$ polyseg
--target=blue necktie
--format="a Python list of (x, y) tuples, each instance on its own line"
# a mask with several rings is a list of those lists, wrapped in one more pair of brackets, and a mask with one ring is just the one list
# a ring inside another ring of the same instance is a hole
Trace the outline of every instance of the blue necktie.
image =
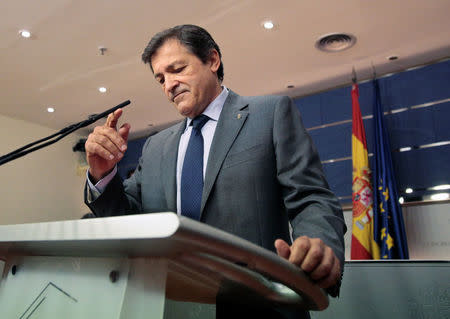
[(201, 114), (192, 120), (191, 125), (193, 126), (186, 152), (183, 164), (181, 176), (181, 187), (180, 191), (181, 199), (181, 214), (187, 217), (198, 220), (200, 219), (201, 202), (202, 198), (203, 184), (203, 162), (204, 148), (201, 130), (205, 123), (209, 120), (208, 116)]

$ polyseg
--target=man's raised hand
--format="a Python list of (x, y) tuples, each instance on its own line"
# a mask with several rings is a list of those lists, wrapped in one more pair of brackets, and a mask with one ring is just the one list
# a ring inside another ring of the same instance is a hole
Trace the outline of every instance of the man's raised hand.
[(89, 168), (89, 173), (94, 183), (102, 178), (109, 173), (122, 158), (127, 148), (127, 143), (130, 126), (127, 122), (121, 126), (119, 130), (117, 130), (117, 124), (118, 120), (123, 113), (122, 109), (117, 109), (115, 112), (108, 115), (106, 123), (104, 125), (95, 127), (94, 131), (88, 136), (85, 146), (87, 161)]

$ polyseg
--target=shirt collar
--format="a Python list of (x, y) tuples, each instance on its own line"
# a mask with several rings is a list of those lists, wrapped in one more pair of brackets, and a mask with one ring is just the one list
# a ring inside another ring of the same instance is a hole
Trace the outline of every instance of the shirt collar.
[[(211, 120), (218, 121), (219, 117), (226, 99), (228, 97), (229, 91), (225, 86), (222, 86), (223, 90), (222, 91), (207, 107), (203, 112), (202, 114), (207, 115)], [(188, 128), (192, 120), (193, 119), (187, 118), (186, 126), (186, 130)]]

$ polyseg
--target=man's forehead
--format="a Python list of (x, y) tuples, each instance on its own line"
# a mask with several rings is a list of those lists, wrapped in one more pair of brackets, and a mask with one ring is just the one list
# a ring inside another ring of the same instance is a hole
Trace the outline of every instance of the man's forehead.
[(166, 68), (174, 65), (177, 63), (183, 62), (183, 56), (192, 55), (192, 54), (186, 46), (181, 43), (176, 39), (168, 39), (156, 50), (152, 57), (151, 62), (153, 68), (162, 62), (163, 62), (163, 67)]
[(192, 54), (188, 47), (182, 43), (177, 39), (173, 38), (175, 39), (169, 39), (164, 42), (155, 52), (152, 57), (152, 61), (153, 60), (162, 56), (163, 56), (188, 53), (186, 54)]

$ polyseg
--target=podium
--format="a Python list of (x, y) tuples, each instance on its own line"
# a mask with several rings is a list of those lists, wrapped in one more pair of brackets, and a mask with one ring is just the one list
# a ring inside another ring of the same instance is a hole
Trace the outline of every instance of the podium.
[(316, 285), (298, 268), (270, 251), (230, 234), (199, 222), (170, 213), (154, 213), (149, 214), (55, 222), (0, 226), (0, 260), (3, 259), (4, 268), (0, 283), (0, 318), (94, 318), (98, 319), (107, 318), (163, 318), (165, 298), (172, 300), (214, 304), (218, 295), (225, 296), (228, 300), (259, 304), (264, 303), (311, 310), (322, 310), (327, 308), (329, 301), (326, 293)]

